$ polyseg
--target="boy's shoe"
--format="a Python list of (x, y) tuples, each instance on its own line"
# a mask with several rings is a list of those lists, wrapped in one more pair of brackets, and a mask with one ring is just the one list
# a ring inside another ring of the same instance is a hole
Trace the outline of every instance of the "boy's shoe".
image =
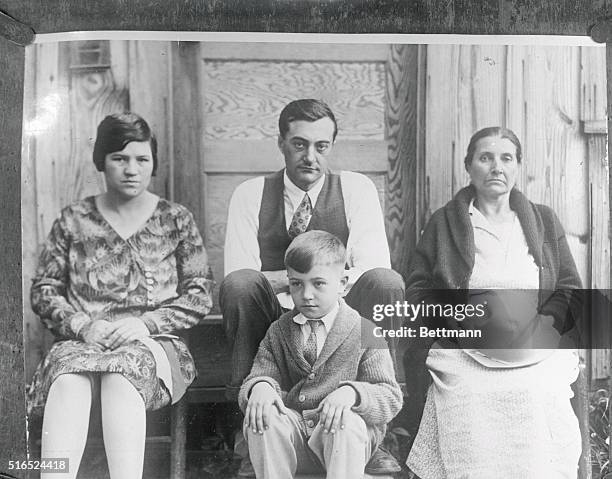
[(379, 446), (370, 459), (366, 466), (365, 471), (367, 474), (376, 475), (396, 473), (401, 471), (401, 467), (393, 455), (381, 446)]
[(256, 477), (254, 469), (249, 456), (248, 453), (242, 460), (239, 469), (237, 473), (237, 477), (244, 478), (254, 478)]

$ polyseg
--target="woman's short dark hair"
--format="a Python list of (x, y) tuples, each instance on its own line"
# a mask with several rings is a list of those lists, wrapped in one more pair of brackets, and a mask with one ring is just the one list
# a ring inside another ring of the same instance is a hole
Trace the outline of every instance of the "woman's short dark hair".
[(157, 168), (157, 141), (148, 124), (142, 117), (134, 113), (128, 112), (108, 115), (98, 125), (96, 138), (93, 153), (93, 161), (98, 171), (104, 172), (105, 158), (107, 154), (123, 150), (128, 143), (135, 141), (142, 142), (149, 141), (152, 153), (153, 167), (152, 175), (155, 175)]
[(475, 151), (477, 142), (482, 138), (491, 137), (499, 137), (507, 139), (515, 145), (517, 162), (521, 164), (522, 158), (522, 146), (516, 134), (510, 129), (497, 126), (495, 127), (490, 127), (484, 128), (476, 132), (471, 138), (468, 146), (466, 155), (464, 160), (464, 164), (466, 168), (471, 164)]
[(313, 122), (326, 117), (331, 119), (334, 125), (333, 141), (337, 134), (337, 123), (334, 114), (328, 105), (322, 101), (314, 99), (299, 99), (291, 102), (285, 106), (279, 117), (279, 133), (283, 139), (289, 130), (289, 122), (298, 121), (304, 121)]

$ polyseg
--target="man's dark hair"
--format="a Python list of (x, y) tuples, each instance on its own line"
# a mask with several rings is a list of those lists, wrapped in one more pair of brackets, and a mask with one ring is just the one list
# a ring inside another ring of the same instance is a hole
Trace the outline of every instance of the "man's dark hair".
[(314, 99), (299, 99), (291, 102), (285, 106), (280, 115), (279, 120), (279, 132), (282, 138), (284, 138), (289, 129), (289, 124), (294, 121), (304, 121), (313, 122), (326, 117), (331, 119), (334, 125), (333, 141), (335, 140), (338, 129), (336, 120), (332, 111), (328, 105), (322, 101)]

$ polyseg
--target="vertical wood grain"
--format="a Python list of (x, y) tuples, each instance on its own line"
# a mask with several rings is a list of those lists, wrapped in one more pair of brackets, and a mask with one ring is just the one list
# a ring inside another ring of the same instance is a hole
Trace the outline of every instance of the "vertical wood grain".
[(25, 350), (25, 363), (26, 381), (29, 381), (36, 367), (52, 343), (52, 338), (31, 310), (29, 300), (29, 289), (38, 259), (39, 249), (60, 209), (67, 192), (66, 184), (61, 178), (65, 170), (58, 174), (58, 169), (62, 169), (62, 163), (68, 160), (68, 150), (65, 142), (70, 116), (64, 117), (68, 113), (70, 102), (65, 74), (61, 73), (59, 44), (32, 46), (32, 52), (37, 63), (37, 70), (34, 78), (30, 97), (33, 101), (29, 106), (29, 120), (26, 124), (26, 133), (29, 140), (27, 153), (31, 162), (25, 172), (30, 181), (29, 186), (36, 191), (32, 198), (35, 203), (33, 215), (24, 219), (24, 227), (27, 222), (29, 232), (36, 233), (28, 247), (24, 252), (24, 264), (32, 267), (24, 277), (24, 299), (27, 298), (23, 316), (25, 336), (28, 340)]
[(457, 111), (457, 91), (458, 47), (450, 45), (427, 45), (427, 70), (425, 127), (426, 137), (426, 160), (425, 171), (429, 213), (433, 212), (445, 204), (452, 197), (453, 183), (453, 176), (452, 161), (455, 156), (456, 145), (454, 140), (456, 136), (455, 112)]
[(170, 43), (158, 41), (128, 41), (128, 53), (129, 77), (128, 81), (129, 101), (129, 109), (145, 118), (158, 139), (158, 166), (156, 175), (152, 180), (150, 190), (163, 197), (170, 199), (169, 174), (173, 167), (170, 163), (172, 157), (169, 153), (173, 147), (168, 142), (170, 125), (169, 110), (170, 95), (169, 88), (169, 60)]
[(22, 239), (22, 270), (23, 325), (25, 366), (25, 381), (28, 382), (36, 366), (42, 358), (44, 353), (47, 349), (51, 338), (44, 334), (39, 321), (30, 308), (29, 292), (31, 283), (37, 263), (39, 251), (38, 211), (37, 200), (35, 157), (36, 146), (35, 137), (35, 132), (40, 122), (35, 101), (36, 96), (37, 62), (37, 46), (31, 46), (26, 49), (25, 62), (24, 107), (24, 133), (22, 149), (21, 175), (22, 183), (21, 195)]
[(202, 159), (202, 153), (200, 149), (200, 140), (202, 129), (202, 111), (201, 98), (204, 93), (200, 88), (200, 74), (198, 62), (200, 61), (200, 44), (188, 42), (178, 42), (171, 45), (173, 86), (172, 90), (173, 118), (169, 119), (174, 132), (173, 139), (174, 175), (173, 179), (174, 183), (175, 199), (189, 209), (193, 214), (205, 240), (208, 236), (202, 209), (203, 199), (201, 163)]
[(70, 109), (66, 117), (70, 118), (69, 129), (71, 134), (69, 142), (71, 146), (69, 164), (70, 168), (62, 171), (66, 185), (71, 191), (71, 195), (61, 202), (60, 208), (74, 201), (103, 192), (105, 187), (103, 174), (97, 171), (93, 162), (93, 151), (98, 125), (108, 114), (125, 112), (128, 106), (127, 61), (126, 62), (127, 42), (110, 42), (111, 68), (92, 70), (70, 70)]
[(575, 47), (549, 47), (530, 46), (522, 47), (524, 92), (523, 142), (524, 160), (522, 168), (524, 176), (523, 190), (531, 201), (551, 206), (560, 219), (567, 233), (568, 242), (584, 284), (588, 284), (588, 248), (586, 240), (588, 233), (588, 203), (586, 153), (586, 139), (580, 128), (579, 114), (580, 82), (579, 49)]
[[(504, 126), (510, 129), (514, 132), (524, 146), (525, 138), (525, 113), (526, 109), (525, 88), (525, 72), (524, 47), (508, 46), (506, 56), (506, 85), (504, 101), (505, 101), (505, 122)], [(526, 177), (525, 168), (520, 168), (517, 180), (517, 186), (521, 191), (526, 192)]]
[(604, 133), (606, 126), (607, 98), (606, 80), (605, 55), (605, 49), (589, 47), (582, 47), (581, 50), (582, 59), (581, 64), (582, 69), (581, 82), (581, 118), (585, 123), (585, 127), (587, 131), (591, 128), (599, 130), (598, 133)]
[(456, 46), (458, 53), (457, 90), (457, 108), (455, 112), (456, 122), (454, 142), (456, 146), (454, 158), (449, 166), (453, 172), (453, 195), (469, 183), (469, 177), (464, 166), (464, 158), (471, 136), (477, 131), (485, 127), (503, 125), (505, 109), (504, 95), (506, 70), (506, 46), (473, 45)]
[(386, 107), (386, 133), (388, 145), (388, 161), (386, 203), (386, 228), (391, 254), (392, 267), (405, 276), (410, 256), (416, 245), (417, 237), (416, 223), (417, 213), (417, 137), (420, 133), (418, 122), (419, 95), (422, 89), (418, 83), (419, 73), (419, 51), (422, 47), (415, 45), (390, 45), (386, 70), (387, 84), (385, 101)]
[[(610, 280), (609, 195), (609, 164), (606, 149), (606, 135), (589, 135), (589, 157), (588, 162), (591, 199), (591, 239), (590, 244), (591, 266), (591, 288), (599, 290), (603, 294), (608, 294), (609, 300)], [(609, 348), (593, 350), (592, 372), (594, 380), (610, 377), (610, 365), (611, 357)], [(594, 317), (592, 324), (593, 329), (592, 333), (594, 338), (609, 337), (611, 333), (609, 319), (604, 317)]]

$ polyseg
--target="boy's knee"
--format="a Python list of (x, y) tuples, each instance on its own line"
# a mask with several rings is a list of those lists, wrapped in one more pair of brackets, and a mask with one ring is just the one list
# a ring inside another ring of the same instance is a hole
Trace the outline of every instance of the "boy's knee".
[(343, 418), (342, 423), (344, 427), (343, 427), (342, 431), (349, 433), (356, 434), (366, 437), (367, 433), (367, 427), (365, 421), (359, 415), (352, 411), (348, 411), (343, 414)]
[(252, 427), (247, 427), (247, 419), (246, 417), (243, 423), (243, 428), (245, 439), (254, 438), (258, 439), (267, 434), (277, 434), (280, 432), (287, 432), (288, 430), (289, 422), (286, 416), (279, 413), (275, 406), (273, 407), (270, 413), (267, 417), (266, 424), (267, 427), (262, 434), (258, 432)]

